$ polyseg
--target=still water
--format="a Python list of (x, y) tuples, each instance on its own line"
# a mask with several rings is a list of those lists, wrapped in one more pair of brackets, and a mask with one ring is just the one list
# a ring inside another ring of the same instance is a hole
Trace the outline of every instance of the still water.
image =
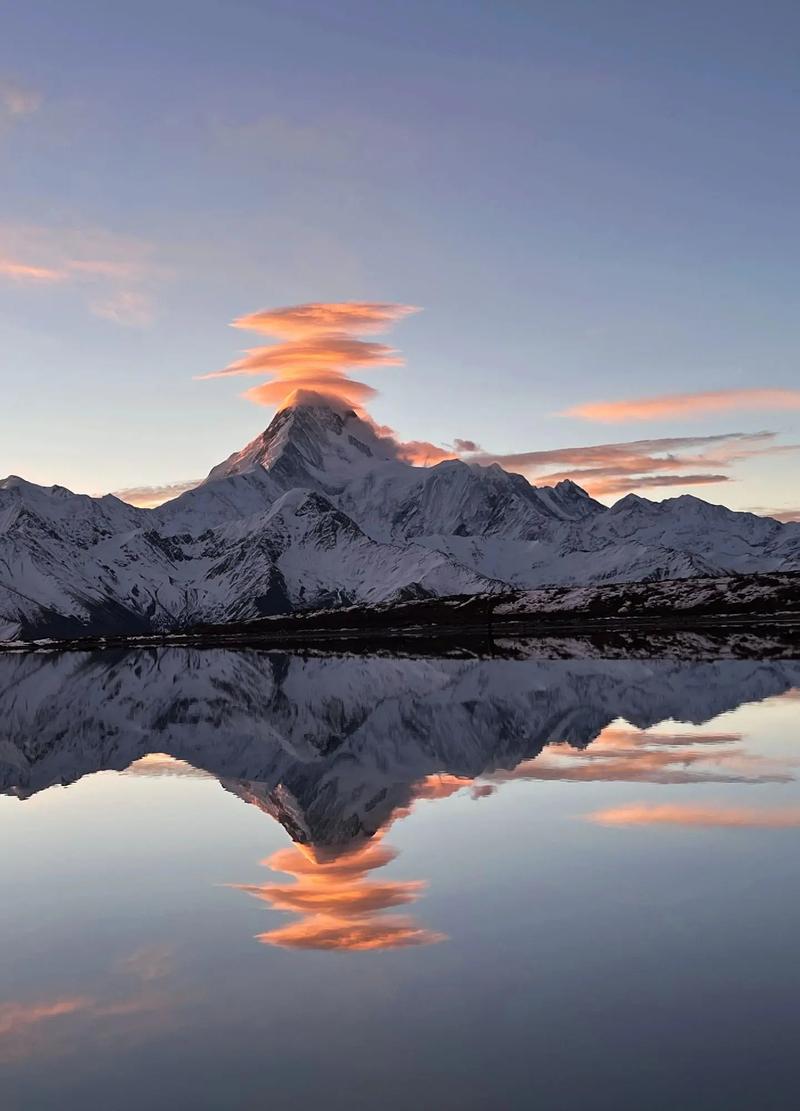
[(798, 787), (800, 662), (590, 659), (466, 660), (299, 656), (249, 651), (166, 649), (115, 654), (47, 653), (0, 657), (0, 1103), (4, 1110), (178, 1108), (339, 1108), (778, 1109), (795, 1107), (800, 982), (800, 791)]

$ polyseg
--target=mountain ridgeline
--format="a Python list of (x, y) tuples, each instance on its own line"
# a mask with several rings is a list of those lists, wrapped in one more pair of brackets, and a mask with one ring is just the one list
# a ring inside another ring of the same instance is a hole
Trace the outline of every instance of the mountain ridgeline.
[(201, 484), (155, 509), (138, 509), (111, 495), (98, 498), (74, 494), (60, 486), (41, 487), (12, 476), (0, 482), (0, 640), (183, 630), (199, 623), (224, 624), (295, 611), (536, 588), (800, 570), (800, 525), (732, 511), (687, 495), (657, 503), (630, 494), (608, 509), (570, 481), (542, 488), (500, 468), (450, 460), (431, 466), (414, 466), (398, 457), (397, 448), (352, 411), (320, 397), (307, 396), (279, 412), (261, 436), (216, 467)]

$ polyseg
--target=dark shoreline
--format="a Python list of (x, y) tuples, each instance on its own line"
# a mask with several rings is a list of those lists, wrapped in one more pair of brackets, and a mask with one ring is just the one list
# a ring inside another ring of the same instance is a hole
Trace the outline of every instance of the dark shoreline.
[(518, 658), (578, 656), (703, 659), (724, 658), (753, 658), (776, 659), (800, 658), (800, 616), (781, 616), (761, 615), (757, 617), (604, 620), (549, 623), (525, 621), (493, 622), (491, 627), (474, 625), (385, 627), (381, 629), (283, 630), (208, 629), (148, 635), (83, 637), (60, 640), (26, 641), (0, 645), (0, 653), (115, 651), (180, 647), (202, 649), (218, 648), (300, 652), (310, 655), (324, 654)]
[(218, 625), (207, 624), (173, 632), (130, 632), (56, 638), (33, 638), (0, 644), (0, 651), (82, 651), (173, 646), (250, 648), (359, 653), (389, 652), (422, 655), (515, 655), (546, 650), (548, 641), (581, 642), (591, 655), (602, 649), (650, 654), (657, 645), (669, 650), (667, 642), (695, 644), (698, 652), (718, 646), (726, 656), (734, 645), (769, 657), (793, 655), (800, 658), (800, 572), (614, 584), (591, 587), (557, 587), (483, 595), (412, 599), (390, 604), (295, 612)]

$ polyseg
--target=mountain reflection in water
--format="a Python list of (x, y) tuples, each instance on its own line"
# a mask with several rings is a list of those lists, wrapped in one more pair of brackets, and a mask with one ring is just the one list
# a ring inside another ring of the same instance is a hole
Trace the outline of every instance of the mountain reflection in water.
[[(511, 781), (763, 784), (792, 780), (791, 764), (747, 751), (738, 733), (652, 730), (664, 719), (701, 724), (740, 704), (782, 694), (800, 685), (800, 663), (733, 660), (695, 663), (655, 660), (450, 660), (304, 656), (250, 651), (169, 649), (111, 653), (25, 654), (0, 658), (0, 788), (22, 799), (104, 769), (129, 770), (131, 774), (207, 775), (281, 823), (296, 844), (273, 853), (263, 864), (288, 881), (236, 885), (274, 909), (297, 917), (258, 935), (259, 942), (283, 948), (373, 950), (425, 945), (446, 939), (406, 913), (426, 890), (423, 880), (377, 879), (373, 873), (391, 863), (397, 853), (384, 841), (389, 827), (419, 800), (442, 798), (464, 789), (480, 800)], [(797, 825), (794, 814), (690, 807), (682, 814), (687, 824)], [(621, 825), (681, 821), (681, 807), (630, 806), (587, 814), (592, 821)]]

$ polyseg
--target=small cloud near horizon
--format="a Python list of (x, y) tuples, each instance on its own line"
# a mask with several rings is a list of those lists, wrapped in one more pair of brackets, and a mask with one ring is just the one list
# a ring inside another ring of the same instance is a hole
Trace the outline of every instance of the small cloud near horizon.
[(468, 460), (486, 465), (495, 462), (507, 469), (519, 471), (538, 485), (552, 485), (567, 479), (575, 482), (595, 497), (623, 494), (642, 489), (686, 485), (695, 486), (733, 481), (726, 469), (755, 457), (798, 452), (800, 445), (780, 445), (775, 443), (776, 432), (763, 431), (752, 433), (737, 432), (697, 436), (667, 437), (529, 452), (503, 453), (480, 452), (468, 455)]
[(567, 409), (560, 415), (607, 423), (695, 416), (738, 410), (761, 410), (778, 411), (786, 409), (800, 409), (800, 389), (782, 388), (736, 388), (702, 392), (674, 394), (621, 400), (584, 403)]
[(729, 807), (713, 804), (698, 805), (686, 804), (649, 804), (635, 802), (592, 812), (585, 817), (594, 823), (608, 826), (675, 825), (688, 827), (768, 829), (795, 828), (800, 826), (800, 807)]
[(199, 485), (203, 480), (198, 478), (184, 481), (168, 483), (161, 485), (147, 485), (131, 487), (113, 491), (113, 495), (121, 500), (139, 508), (155, 508), (162, 504)]
[(770, 517), (783, 523), (800, 523), (800, 508), (774, 508), (756, 506), (750, 507), (746, 511), (757, 515)]

